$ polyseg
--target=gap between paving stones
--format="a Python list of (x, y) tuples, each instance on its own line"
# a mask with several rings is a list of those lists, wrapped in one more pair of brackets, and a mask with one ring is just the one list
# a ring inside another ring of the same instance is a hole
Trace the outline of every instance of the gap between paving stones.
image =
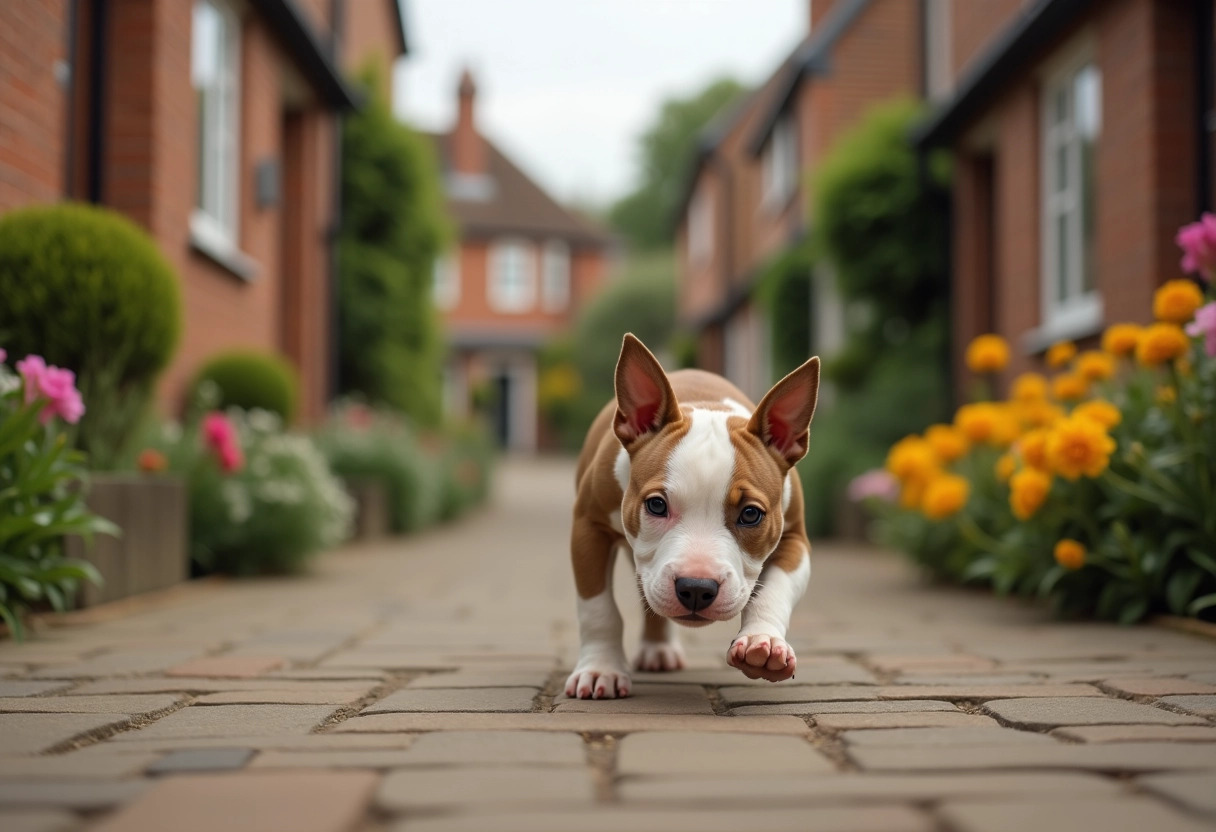
[(414, 673), (394, 673), (359, 699), (347, 705), (339, 707), (308, 733), (312, 734), (327, 733), (329, 729), (359, 714), (362, 710), (386, 697), (390, 694), (402, 688), (421, 674)]
[(75, 735), (42, 750), (37, 756), (59, 755), (100, 743), (117, 735), (137, 730), (151, 724), (164, 717), (187, 707), (195, 701), (195, 696), (187, 694), (173, 704), (161, 709), (131, 716), (126, 720), (109, 724)]
[(1164, 696), (1159, 696), (1139, 694), (1132, 694), (1112, 686), (1107, 686), (1105, 682), (1100, 682), (1094, 684), (1107, 698), (1115, 698), (1153, 706), (1159, 709), (1185, 716), (1208, 720), (1211, 724), (1216, 724), (1216, 718), (1206, 714), (1196, 713), (1164, 700)]

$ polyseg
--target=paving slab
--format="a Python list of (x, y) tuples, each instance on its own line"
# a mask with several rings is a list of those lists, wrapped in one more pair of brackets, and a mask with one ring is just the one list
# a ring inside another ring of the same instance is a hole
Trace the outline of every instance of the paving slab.
[(802, 702), (859, 701), (878, 699), (880, 688), (875, 686), (857, 685), (812, 685), (787, 686), (783, 683), (775, 684), (767, 683), (763, 685), (732, 686), (720, 688), (718, 692), (726, 706), (732, 707), (751, 704)]
[(222, 737), (175, 737), (117, 742), (109, 741), (103, 745), (119, 753), (171, 752), (219, 749), (240, 749), (248, 751), (265, 750), (306, 750), (310, 751), (364, 749), (401, 749), (409, 747), (417, 735), (404, 733), (323, 734), (283, 734), (260, 736)]
[(882, 807), (868, 808), (834, 807), (788, 809), (766, 808), (702, 811), (671, 807), (647, 809), (617, 808), (598, 806), (584, 811), (536, 811), (517, 813), (470, 814), (402, 821), (392, 832), (483, 832), (492, 829), (496, 832), (617, 832), (624, 830), (687, 829), (702, 832), (737, 832), (748, 828), (768, 832), (897, 832), (930, 832), (936, 827), (924, 813), (904, 807)]
[(365, 690), (348, 688), (344, 690), (324, 690), (316, 691), (307, 689), (291, 690), (227, 691), (201, 695), (195, 700), (194, 705), (274, 704), (317, 704), (344, 705), (353, 703), (367, 695)]
[(625, 777), (618, 785), (618, 793), (625, 802), (670, 802), (672, 795), (679, 795), (682, 802), (701, 801), (715, 803), (799, 801), (813, 805), (923, 802), (948, 798), (1034, 795), (1036, 800), (1070, 799), (1078, 795), (1115, 795), (1121, 793), (1121, 786), (1113, 780), (1095, 775), (1076, 773), (994, 773), (937, 775), (933, 774), (835, 774), (809, 777), (780, 774), (761, 776), (739, 771), (730, 774), (716, 773), (671, 776)]
[(64, 690), (70, 684), (62, 681), (9, 679), (0, 679), (0, 697), (6, 698), (34, 696)]
[(249, 765), (249, 769), (308, 769), (312, 770), (335, 769), (383, 770), (400, 768), (409, 765), (412, 759), (411, 752), (403, 749), (352, 749), (350, 750), (292, 751), (271, 750), (259, 752)]
[(148, 769), (148, 773), (153, 775), (229, 771), (241, 769), (247, 764), (254, 754), (253, 750), (241, 748), (216, 748), (212, 749), (178, 750), (164, 756)]
[(20, 781), (0, 782), (0, 806), (5, 809), (18, 808), (52, 808), (85, 811), (97, 811), (109, 809), (133, 801), (150, 787), (150, 780), (131, 780), (107, 782), (93, 782), (77, 779), (49, 780), (36, 782)]
[(155, 739), (205, 737), (241, 738), (289, 733), (305, 734), (325, 720), (335, 710), (328, 706), (292, 705), (219, 705), (221, 706), (189, 707), (176, 711), (151, 724), (115, 737), (118, 742)]
[(158, 753), (125, 754), (112, 751), (109, 744), (103, 743), (86, 747), (62, 754), (31, 756), (0, 756), (0, 781), (31, 780), (117, 780), (140, 774), (162, 756)]
[(412, 689), (443, 688), (441, 689), (463, 688), (531, 687), (537, 689), (544, 687), (552, 671), (545, 669), (531, 669), (529, 670), (508, 670), (482, 671), (468, 670), (427, 674), (422, 675), (409, 682), (406, 687)]
[(982, 700), (1035, 697), (1088, 697), (1100, 695), (1101, 691), (1091, 685), (1083, 684), (972, 684), (887, 686), (879, 689), (877, 693), (879, 699), (927, 699)]
[(117, 695), (113, 696), (48, 696), (0, 698), (0, 713), (60, 713), (143, 714), (164, 710), (177, 704), (179, 697), (163, 695)]
[(620, 741), (617, 758), (617, 772), (622, 775), (688, 774), (712, 774), (739, 773), (742, 760), (747, 760), (746, 771), (749, 776), (767, 773), (776, 774), (829, 774), (836, 768), (805, 739), (793, 737), (767, 737), (743, 735), (721, 735), (682, 731), (656, 731), (630, 735)]
[(70, 832), (80, 827), (81, 823), (71, 812), (51, 810), (0, 810), (0, 828), (8, 832)]
[(87, 677), (124, 676), (157, 673), (195, 657), (202, 651), (195, 649), (139, 650), (134, 649), (106, 653), (81, 661), (41, 668), (30, 674), (32, 678), (49, 679), (69, 679)]
[(793, 716), (766, 715), (762, 716), (734, 717), (698, 714), (670, 715), (657, 714), (585, 713), (531, 713), (527, 714), (453, 713), (400, 713), (351, 717), (328, 730), (327, 735), (370, 732), (416, 732), (466, 730), (498, 730), (580, 732), (618, 734), (655, 730), (694, 730), (729, 733), (785, 734), (805, 735), (810, 732), (805, 722)]
[(371, 772), (285, 772), (248, 771), (232, 774), (191, 774), (161, 780), (143, 796), (94, 828), (95, 832), (163, 832), (167, 827), (179, 832), (214, 832), (218, 827), (227, 832), (264, 832), (269, 829), (289, 829), (293, 832), (340, 832), (353, 827), (364, 815), (379, 778)]
[(1129, 742), (1113, 744), (1065, 744), (1043, 745), (963, 746), (928, 748), (884, 747), (850, 747), (848, 756), (864, 770), (877, 771), (958, 771), (1052, 769), (1112, 772), (1147, 772), (1177, 770), (1200, 770), (1216, 768), (1216, 745), (1201, 743)]
[(988, 702), (982, 708), (1002, 721), (1021, 727), (1039, 730), (1071, 725), (1133, 724), (1205, 724), (1203, 718), (1178, 714), (1150, 705), (1118, 699), (1091, 697), (1064, 697), (1059, 698), (1007, 699)]
[(541, 765), (580, 766), (586, 763), (586, 747), (581, 737), (573, 733), (568, 734), (510, 731), (452, 731), (422, 735), (411, 746), (407, 763), (411, 765)]
[(995, 728), (1001, 726), (993, 719), (987, 715), (966, 713), (959, 711), (930, 711), (922, 712), (817, 714), (813, 720), (816, 727), (834, 731), (902, 728), (965, 727), (982, 727)]
[(0, 736), (3, 740), (2, 753), (9, 754), (35, 753), (57, 745), (81, 734), (123, 726), (130, 722), (130, 715), (119, 713), (61, 714), (28, 713), (24, 714), (0, 714)]
[(635, 685), (627, 698), (596, 700), (573, 699), (561, 694), (555, 701), (554, 713), (630, 714), (713, 714), (713, 709), (703, 690), (687, 685), (640, 683)]
[(1054, 729), (1051, 734), (1067, 740), (1096, 743), (1115, 742), (1167, 741), (1172, 742), (1216, 742), (1216, 726), (1186, 725), (1098, 725), (1094, 726), (1073, 726)]
[(947, 803), (939, 809), (939, 814), (958, 832), (1024, 832), (1029, 829), (1089, 829), (1105, 832), (1198, 832), (1211, 830), (1210, 823), (1194, 819), (1148, 798), (1138, 797), (1083, 799), (1062, 803), (1046, 803), (1030, 800), (1018, 800), (966, 803)]
[(1159, 696), (1193, 694), (1216, 694), (1216, 685), (1178, 677), (1167, 677), (1161, 678), (1116, 678), (1104, 680), (1101, 686), (1117, 693), (1135, 696)]
[(255, 679), (230, 679), (187, 677), (136, 677), (104, 679), (85, 682), (69, 691), (64, 692), (64, 696), (169, 693), (188, 693), (201, 694), (221, 692), (248, 692), (296, 689), (317, 692), (347, 691), (357, 687), (368, 692), (380, 684), (382, 680), (368, 680), (365, 685), (357, 685), (348, 680), (304, 680), (294, 681), (281, 677), (267, 677)]
[(1190, 773), (1168, 773), (1149, 775), (1137, 778), (1135, 782), (1139, 787), (1162, 796), (1190, 811), (1198, 813), (1216, 816), (1216, 771)]
[(281, 656), (270, 656), (264, 655), (227, 655), (198, 658), (169, 668), (164, 671), (166, 676), (225, 678), (254, 678), (283, 667), (287, 661)]
[(944, 701), (930, 700), (889, 700), (885, 701), (847, 701), (792, 703), (761, 705), (750, 705), (732, 708), (729, 712), (735, 716), (788, 714), (812, 716), (822, 714), (849, 713), (860, 714), (916, 712), (935, 711), (957, 713), (961, 713), (953, 703)]
[(527, 767), (449, 767), (438, 769), (404, 769), (391, 772), (385, 776), (376, 797), (377, 808), (390, 813), (415, 812), (447, 807), (465, 808), (481, 805), (532, 807), (539, 803), (556, 804), (591, 804), (595, 798), (591, 769), (581, 766), (556, 770)]
[(1161, 697), (1160, 702), (1173, 708), (1183, 710), (1189, 713), (1198, 714), (1206, 716), (1216, 716), (1216, 694), (1203, 694), (1201, 695), (1173, 695)]
[(1054, 744), (1059, 741), (1046, 734), (992, 726), (988, 727), (932, 727), (879, 729), (847, 731), (840, 734), (841, 739), (849, 746), (911, 746), (915, 747), (976, 745), (983, 746)]
[(403, 712), (511, 712), (524, 713), (533, 711), (533, 702), (539, 690), (532, 687), (494, 687), (488, 688), (417, 689), (408, 688), (397, 691), (363, 709), (362, 713), (369, 714)]

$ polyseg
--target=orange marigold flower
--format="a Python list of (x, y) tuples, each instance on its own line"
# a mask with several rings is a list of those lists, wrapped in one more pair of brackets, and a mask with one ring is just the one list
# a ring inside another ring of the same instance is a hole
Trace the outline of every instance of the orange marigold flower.
[(1018, 413), (1012, 405), (1002, 403), (994, 405), (996, 412), (996, 420), (991, 440), (993, 444), (1000, 446), (1008, 446), (1017, 440), (1021, 433), (1021, 421)]
[(1052, 484), (1052, 478), (1042, 471), (1030, 467), (1019, 471), (1011, 476), (1009, 504), (1013, 513), (1020, 520), (1027, 520), (1035, 514), (1046, 500)]
[(149, 448), (141, 451), (137, 459), (137, 467), (141, 472), (150, 473), (159, 473), (165, 471), (168, 466), (168, 461), (165, 455), (159, 450)]
[(1028, 432), (1021, 437), (1017, 444), (1016, 449), (1025, 465), (1041, 471), (1047, 471), (1049, 467), (1046, 450), (1048, 431), (1040, 428)]
[(965, 478), (952, 474), (944, 474), (927, 481), (920, 508), (927, 517), (934, 520), (940, 520), (955, 514), (965, 506), (970, 493), (970, 484)]
[(1092, 419), (1102, 425), (1108, 430), (1119, 424), (1122, 419), (1121, 411), (1113, 404), (1102, 399), (1095, 399), (1079, 405), (1072, 410), (1072, 415)]
[(1044, 400), (1030, 402), (1020, 402), (1016, 404), (1017, 414), (1024, 426), (1033, 427), (1044, 427), (1049, 426), (1065, 415), (1060, 407)]
[(1016, 469), (1016, 457), (1011, 453), (1004, 453), (997, 461), (994, 468), (995, 474), (999, 481), (1003, 482), (1007, 482), (1014, 473)]
[(1008, 364), (1010, 356), (1010, 350), (1007, 342), (998, 335), (987, 334), (976, 337), (968, 346), (965, 352), (965, 361), (969, 369), (977, 373), (986, 373), (997, 372), (1005, 368)]
[(1048, 366), (1052, 368), (1059, 368), (1069, 364), (1076, 354), (1077, 349), (1074, 343), (1067, 341), (1063, 341), (1053, 345), (1048, 349), (1045, 359)]
[(1131, 356), (1134, 352), (1143, 329), (1140, 325), (1132, 323), (1121, 323), (1112, 325), (1106, 329), (1102, 337), (1102, 349), (1111, 355), (1120, 356)]
[(996, 405), (986, 402), (963, 405), (955, 414), (954, 424), (970, 441), (977, 443), (994, 441), (998, 428), (998, 422), (1001, 416), (999, 410)]
[(905, 483), (912, 480), (923, 479), (938, 468), (939, 461), (930, 443), (919, 436), (908, 436), (894, 444), (888, 452), (886, 467), (889, 472)]
[(1055, 544), (1053, 554), (1056, 561), (1061, 567), (1070, 570), (1080, 569), (1085, 564), (1087, 553), (1086, 547), (1078, 541), (1066, 538), (1060, 540)]
[(1105, 352), (1091, 350), (1083, 353), (1078, 357), (1076, 368), (1078, 374), (1090, 381), (1099, 381), (1111, 378), (1114, 374), (1116, 367), (1114, 357)]
[(1190, 340), (1181, 327), (1172, 323), (1158, 323), (1150, 326), (1143, 332), (1137, 344), (1136, 357), (1139, 363), (1146, 366), (1156, 366), (1183, 356), (1190, 347)]
[(899, 504), (906, 509), (914, 509), (920, 506), (925, 492), (927, 478), (917, 477), (905, 480), (901, 484), (899, 499)]
[(1117, 445), (1107, 433), (1105, 427), (1091, 419), (1078, 416), (1069, 416), (1056, 424), (1049, 432), (1046, 446), (1047, 458), (1052, 470), (1069, 480), (1076, 480), (1081, 476), (1096, 477), (1108, 467), (1110, 455)]
[(1153, 300), (1153, 313), (1158, 320), (1177, 324), (1188, 322), (1204, 301), (1203, 293), (1193, 281), (1185, 279), (1175, 279), (1167, 282), (1156, 290)]
[(1088, 393), (1090, 381), (1078, 372), (1057, 375), (1052, 381), (1052, 394), (1059, 401), (1072, 401), (1083, 397)]
[(1021, 374), (1014, 379), (1011, 389), (1011, 397), (1015, 402), (1024, 403), (1040, 401), (1046, 398), (1048, 390), (1048, 383), (1046, 378), (1038, 373), (1027, 372)]
[(924, 438), (929, 443), (938, 459), (944, 462), (950, 462), (964, 455), (969, 450), (969, 443), (967, 437), (959, 430), (953, 426), (942, 424), (937, 424), (930, 427), (925, 431)]

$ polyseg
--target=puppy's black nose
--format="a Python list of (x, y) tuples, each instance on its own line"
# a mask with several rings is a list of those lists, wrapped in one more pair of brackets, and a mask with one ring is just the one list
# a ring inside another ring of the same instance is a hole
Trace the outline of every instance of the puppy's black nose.
[(719, 583), (711, 579), (701, 578), (676, 578), (675, 583), (676, 595), (681, 604), (691, 611), (696, 612), (706, 608), (712, 604), (717, 595), (719, 588)]

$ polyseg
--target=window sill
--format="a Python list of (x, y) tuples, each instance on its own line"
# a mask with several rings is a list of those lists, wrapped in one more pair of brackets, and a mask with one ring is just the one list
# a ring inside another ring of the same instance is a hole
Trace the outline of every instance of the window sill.
[(206, 258), (236, 277), (246, 282), (251, 282), (257, 278), (259, 269), (257, 262), (237, 249), (214, 240), (210, 234), (202, 233), (192, 224), (190, 235), (190, 245), (192, 250)]
[(1023, 354), (1034, 355), (1042, 353), (1058, 342), (1076, 340), (1099, 334), (1103, 328), (1103, 305), (1099, 297), (1094, 297), (1092, 301), (1079, 308), (1074, 308), (1066, 315), (1058, 316), (1023, 334), (1022, 339)]

